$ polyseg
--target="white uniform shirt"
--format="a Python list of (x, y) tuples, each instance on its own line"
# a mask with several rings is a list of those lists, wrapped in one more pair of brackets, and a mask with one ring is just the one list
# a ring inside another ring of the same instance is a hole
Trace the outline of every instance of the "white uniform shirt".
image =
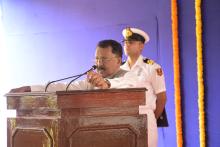
[(132, 67), (131, 70), (127, 61), (126, 63), (122, 65), (121, 68), (128, 71), (132, 71), (138, 78), (138, 86), (136, 87), (143, 87), (147, 88), (146, 95), (146, 105), (140, 107), (140, 114), (143, 108), (144, 109), (150, 109), (155, 110), (156, 106), (156, 94), (160, 93), (161, 92), (166, 91), (165, 84), (164, 75), (160, 66), (156, 63), (145, 63), (144, 60), (143, 56), (139, 56), (138, 60), (137, 61)]

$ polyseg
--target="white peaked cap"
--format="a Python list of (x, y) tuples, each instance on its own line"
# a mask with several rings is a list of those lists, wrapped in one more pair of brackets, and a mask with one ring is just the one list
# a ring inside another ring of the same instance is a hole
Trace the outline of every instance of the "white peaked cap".
[[(141, 35), (143, 38), (144, 36), (145, 42), (143, 43), (145, 43), (149, 42), (150, 39), (148, 34), (142, 30), (137, 28), (131, 28), (129, 29), (133, 32), (131, 33), (135, 33)], [(126, 30), (128, 28), (125, 28), (124, 30), (123, 28), (122, 34), (125, 39), (126, 37)]]

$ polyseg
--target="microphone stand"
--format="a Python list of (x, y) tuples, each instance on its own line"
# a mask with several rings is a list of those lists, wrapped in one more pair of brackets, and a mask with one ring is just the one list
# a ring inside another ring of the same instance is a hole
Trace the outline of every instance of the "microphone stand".
[(68, 89), (72, 82), (73, 82), (84, 75), (88, 73), (86, 72), (92, 71), (90, 70), (95, 70), (97, 68), (96, 65), (93, 65), (92, 68), (83, 73), (76, 76), (76, 78), (75, 78), (69, 82), (66, 88), (66, 91), (68, 91)]
[[(96, 69), (96, 65), (93, 65), (92, 68), (85, 72), (85, 73), (72, 76), (60, 79), (49, 82), (48, 83), (45, 88), (45, 92), (47, 92), (47, 90), (50, 84), (60, 81), (69, 79), (74, 78), (75, 78), (75, 80), (84, 75), (89, 71)], [(67, 88), (68, 88), (70, 83), (69, 83)], [(72, 82), (71, 81), (71, 83), (72, 83)]]

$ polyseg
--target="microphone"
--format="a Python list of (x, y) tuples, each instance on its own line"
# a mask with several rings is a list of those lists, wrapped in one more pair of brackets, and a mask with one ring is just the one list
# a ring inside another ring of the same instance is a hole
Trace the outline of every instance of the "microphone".
[[(75, 80), (84, 75), (89, 71), (94, 70), (98, 67), (95, 65), (93, 65), (92, 68), (85, 72), (85, 73), (72, 76), (60, 79), (49, 82), (48, 83), (45, 88), (45, 92), (47, 92), (47, 90), (50, 84), (60, 81), (69, 79), (74, 78), (75, 78)], [(69, 84), (70, 84), (69, 82), (68, 86), (69, 88)], [(71, 83), (72, 83), (72, 82), (71, 81)]]

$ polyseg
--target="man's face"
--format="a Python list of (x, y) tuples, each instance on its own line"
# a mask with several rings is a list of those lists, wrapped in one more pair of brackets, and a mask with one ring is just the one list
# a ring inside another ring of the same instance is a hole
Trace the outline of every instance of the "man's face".
[(138, 56), (140, 55), (142, 50), (144, 46), (144, 44), (142, 42), (138, 41), (130, 40), (132, 41), (124, 41), (124, 51), (127, 57), (128, 56)]
[(112, 53), (112, 49), (111, 47), (103, 48), (97, 47), (96, 50), (95, 56), (95, 60), (97, 68), (97, 72), (99, 73), (105, 78), (114, 74), (119, 70), (121, 63), (121, 58), (116, 55)]

